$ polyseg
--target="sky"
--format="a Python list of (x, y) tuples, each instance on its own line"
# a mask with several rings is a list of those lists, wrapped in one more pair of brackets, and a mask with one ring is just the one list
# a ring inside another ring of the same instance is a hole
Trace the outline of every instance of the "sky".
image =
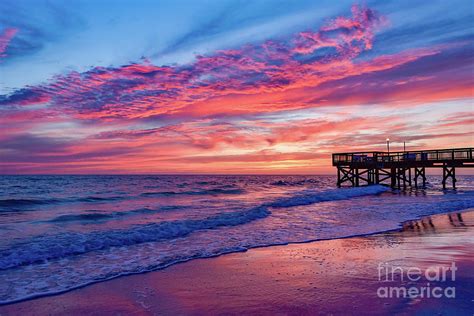
[(401, 149), (405, 141), (408, 149), (430, 149), (474, 146), (474, 5), (472, 1), (351, 1), (279, 0), (119, 1), (105, 0), (1, 0), (0, 8), (0, 174), (120, 174), (141, 173), (296, 174), (332, 174), (331, 153), (364, 150), (385, 150), (386, 138), (391, 138), (391, 150)]

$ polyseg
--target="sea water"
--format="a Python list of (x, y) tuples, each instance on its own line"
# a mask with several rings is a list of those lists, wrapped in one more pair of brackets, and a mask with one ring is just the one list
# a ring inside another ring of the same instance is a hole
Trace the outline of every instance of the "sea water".
[(415, 219), (421, 216), (466, 209), (474, 207), (474, 176), (458, 176), (458, 190), (441, 190), (440, 177), (429, 177), (427, 187), (423, 189), (393, 190), (380, 185), (354, 188), (335, 188), (335, 176), (250, 176), (118, 175), (114, 176), (0, 176), (0, 304), (61, 292), (127, 274), (140, 273), (163, 268), (179, 262), (233, 252), (244, 251), (249, 248), (369, 234), (398, 228), (403, 221)]

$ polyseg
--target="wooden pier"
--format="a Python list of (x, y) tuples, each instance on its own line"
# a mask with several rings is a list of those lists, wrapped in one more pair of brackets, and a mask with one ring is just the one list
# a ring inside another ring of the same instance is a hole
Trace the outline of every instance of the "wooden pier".
[(426, 182), (426, 168), (443, 168), (443, 177), (442, 184), (445, 189), (449, 179), (454, 189), (456, 186), (456, 168), (463, 168), (474, 167), (474, 148), (457, 148), (455, 149), (427, 150), (415, 151), (391, 152), (383, 152), (379, 151), (365, 152), (336, 153), (332, 155), (333, 166), (337, 167), (337, 185), (339, 187), (345, 183), (355, 186), (377, 184), (389, 185), (393, 188), (405, 188), (413, 185), (417, 188), (419, 184), (425, 186)]

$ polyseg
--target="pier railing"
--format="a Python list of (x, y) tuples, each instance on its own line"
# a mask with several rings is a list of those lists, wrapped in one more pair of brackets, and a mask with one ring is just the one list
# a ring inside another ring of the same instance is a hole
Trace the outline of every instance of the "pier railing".
[(454, 161), (466, 161), (473, 160), (474, 154), (474, 148), (457, 148), (453, 149), (427, 150), (395, 152), (381, 152), (377, 151), (369, 152), (361, 152), (337, 153), (333, 154), (333, 166), (343, 165), (358, 164), (383, 163), (422, 162), (433, 162), (431, 163), (441, 162), (439, 163)]

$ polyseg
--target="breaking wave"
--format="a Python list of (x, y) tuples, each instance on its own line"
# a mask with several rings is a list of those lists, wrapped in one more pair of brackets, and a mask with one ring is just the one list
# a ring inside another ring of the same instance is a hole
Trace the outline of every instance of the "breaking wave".
[[(335, 190), (329, 190), (315, 193), (304, 192), (247, 210), (235, 212), (221, 213), (201, 219), (169, 221), (138, 226), (125, 230), (113, 230), (102, 232), (93, 232), (85, 234), (77, 233), (65, 233), (58, 236), (54, 235), (40, 236), (26, 242), (13, 245), (10, 249), (0, 251), (0, 269), (6, 269), (22, 265), (84, 253), (91, 251), (106, 249), (112, 247), (126, 246), (148, 242), (153, 242), (187, 236), (196, 231), (213, 229), (224, 226), (235, 226), (244, 224), (254, 220), (263, 218), (271, 214), (267, 207), (290, 207), (334, 200), (340, 200), (365, 195), (378, 194), (388, 189), (382, 186), (365, 187)], [(111, 218), (118, 215), (122, 216), (127, 214), (116, 212), (111, 214), (89, 213), (74, 215), (62, 215), (51, 220), (51, 222), (62, 222), (90, 220), (102, 220)], [(149, 209), (141, 209), (127, 212), (153, 212)]]

